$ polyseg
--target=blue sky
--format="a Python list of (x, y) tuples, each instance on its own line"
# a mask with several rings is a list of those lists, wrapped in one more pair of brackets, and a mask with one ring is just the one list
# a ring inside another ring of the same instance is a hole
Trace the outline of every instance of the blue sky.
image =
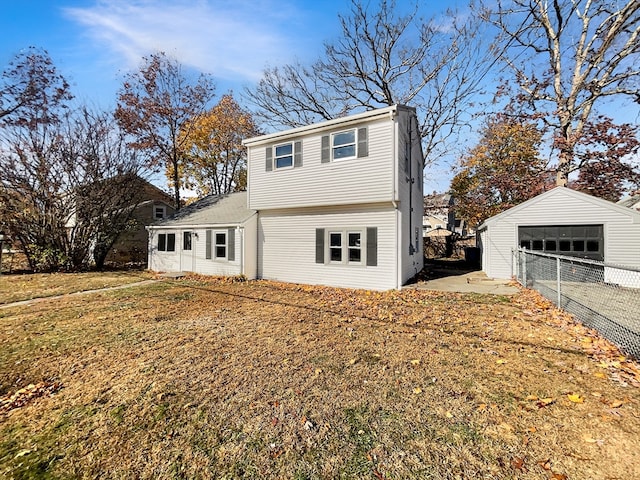
[[(299, 58), (302, 62), (315, 59), (323, 50), (323, 42), (333, 40), (341, 32), (337, 13), (346, 13), (349, 6), (348, 0), (0, 0), (0, 72), (21, 49), (33, 46), (46, 49), (59, 70), (72, 85), (73, 93), (81, 102), (107, 109), (113, 107), (124, 73), (138, 68), (143, 56), (156, 51), (163, 51), (175, 57), (184, 65), (213, 75), (216, 79), (218, 96), (232, 90), (237, 98), (244, 88), (255, 84), (265, 67), (283, 65)], [(425, 192), (446, 189), (452, 176), (450, 165), (440, 164), (430, 168), (425, 177)], [(638, 106), (627, 103), (622, 108), (615, 104), (604, 107), (604, 112), (623, 121), (638, 122)], [(466, 0), (443, 0), (436, 2), (421, 0), (422, 14), (437, 14), (449, 7), (466, 6)], [(397, 8), (405, 12), (415, 3), (411, 0), (396, 0)]]
[[(282, 65), (297, 59), (304, 61), (316, 58), (323, 50), (323, 42), (334, 39), (340, 31), (337, 13), (346, 13), (350, 4), (345, 0), (21, 0), (0, 0), (2, 7), (0, 21), (0, 71), (22, 49), (32, 46), (46, 49), (59, 71), (71, 83), (74, 95), (81, 102), (105, 108), (113, 108), (124, 73), (138, 68), (143, 56), (156, 51), (163, 51), (175, 57), (184, 65), (214, 75), (219, 95), (231, 90), (240, 95), (244, 87), (255, 85), (265, 67)], [(449, 167), (427, 175), (426, 191), (447, 188), (450, 176)], [(457, 0), (443, 0), (432, 7), (437, 14)], [(407, 0), (397, 0), (397, 8), (406, 11), (414, 2)], [(422, 12), (430, 13), (426, 3)]]
[[(259, 79), (264, 68), (288, 63), (295, 59), (306, 60), (316, 58), (323, 48), (323, 42), (334, 38), (339, 32), (338, 13), (345, 13), (349, 3), (345, 0), (70, 0), (3, 0), (0, 21), (0, 71), (21, 50), (30, 46), (42, 47), (48, 51), (58, 69), (71, 83), (77, 98), (106, 107), (114, 104), (123, 73), (139, 67), (142, 56), (157, 51), (163, 51), (177, 58), (182, 64), (215, 75), (220, 95), (229, 90), (239, 91), (245, 86), (251, 86)], [(414, 2), (406, 0), (397, 0), (398, 8), (404, 10)], [(446, 0), (437, 4), (439, 10), (456, 0)]]
[(115, 103), (115, 96), (124, 72), (138, 68), (143, 55), (162, 50), (175, 57), (184, 65), (213, 74), (217, 79), (219, 93), (232, 89), (238, 91), (244, 86), (254, 84), (265, 66), (285, 63), (295, 58), (315, 57), (322, 47), (322, 42), (335, 34), (338, 26), (336, 14), (345, 1), (313, 1), (235, 0), (33, 0), (11, 1), (3, 0), (0, 21), (0, 60), (3, 66), (19, 51), (29, 46), (42, 47), (48, 51), (59, 70), (72, 84), (77, 97), (106, 107)]

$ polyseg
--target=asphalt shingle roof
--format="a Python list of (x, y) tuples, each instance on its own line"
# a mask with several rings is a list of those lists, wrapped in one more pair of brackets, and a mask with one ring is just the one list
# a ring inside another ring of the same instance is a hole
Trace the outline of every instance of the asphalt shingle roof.
[(152, 226), (156, 227), (188, 225), (229, 225), (242, 223), (257, 212), (247, 208), (247, 192), (236, 192), (222, 196), (207, 196), (183, 208), (173, 215), (153, 223)]

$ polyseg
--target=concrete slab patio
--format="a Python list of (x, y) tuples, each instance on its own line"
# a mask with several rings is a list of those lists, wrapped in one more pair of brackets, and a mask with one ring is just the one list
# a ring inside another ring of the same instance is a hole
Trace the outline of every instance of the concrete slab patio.
[(435, 261), (426, 263), (423, 274), (415, 282), (408, 284), (403, 288), (409, 288), (450, 292), (507, 295), (516, 294), (519, 290), (515, 282), (488, 278), (484, 272), (461, 261)]

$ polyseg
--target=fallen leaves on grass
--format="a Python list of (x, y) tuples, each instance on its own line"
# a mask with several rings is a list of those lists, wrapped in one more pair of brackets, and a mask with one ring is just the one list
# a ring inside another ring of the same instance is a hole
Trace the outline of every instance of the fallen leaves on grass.
[[(523, 308), (522, 313), (528, 316), (535, 316), (536, 321), (541, 321), (548, 325), (559, 328), (572, 336), (583, 351), (599, 362), (598, 366), (609, 371), (614, 379), (640, 388), (640, 365), (634, 360), (623, 355), (618, 347), (606, 339), (600, 336), (596, 330), (587, 327), (575, 319), (573, 315), (556, 308), (553, 303), (534, 290), (521, 289), (521, 293), (515, 301)], [(594, 373), (598, 377), (602, 377), (602, 374)], [(549, 336), (548, 341), (554, 340)]]
[(37, 398), (45, 396), (51, 396), (62, 388), (62, 384), (57, 381), (44, 381), (37, 384), (30, 384), (25, 387), (18, 390), (12, 394), (8, 394), (0, 398), (0, 414), (3, 414), (15, 409), (22, 407)]
[(583, 403), (585, 399), (578, 394), (567, 394), (567, 398), (572, 402), (575, 403)]

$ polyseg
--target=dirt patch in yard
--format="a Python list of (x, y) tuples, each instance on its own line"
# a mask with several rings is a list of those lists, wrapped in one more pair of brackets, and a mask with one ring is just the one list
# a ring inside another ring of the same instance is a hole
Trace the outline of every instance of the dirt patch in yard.
[(215, 478), (574, 478), (640, 478), (638, 366), (621, 356), (611, 345), (577, 324), (533, 292), (523, 291), (511, 297), (407, 290), (382, 293), (264, 282), (239, 282), (193, 277), (0, 311), (0, 396), (7, 402), (21, 389), (40, 392), (5, 410), (0, 419), (0, 477)]

